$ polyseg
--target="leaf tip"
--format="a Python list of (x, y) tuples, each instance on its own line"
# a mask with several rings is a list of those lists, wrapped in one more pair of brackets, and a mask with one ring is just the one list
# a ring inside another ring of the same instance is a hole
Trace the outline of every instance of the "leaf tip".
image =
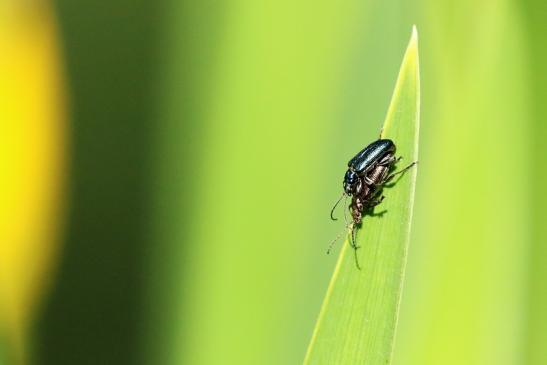
[(412, 29), (410, 40), (408, 44), (408, 49), (414, 49), (414, 50), (418, 48), (418, 33), (416, 25), (414, 25), (413, 24)]
[(412, 31), (411, 36), (403, 60), (403, 65), (406, 65), (406, 67), (417, 67), (418, 59), (418, 33), (416, 25), (412, 25)]
[(417, 43), (418, 39), (418, 33), (416, 25), (415, 24), (412, 26), (412, 30), (411, 41), (413, 41)]

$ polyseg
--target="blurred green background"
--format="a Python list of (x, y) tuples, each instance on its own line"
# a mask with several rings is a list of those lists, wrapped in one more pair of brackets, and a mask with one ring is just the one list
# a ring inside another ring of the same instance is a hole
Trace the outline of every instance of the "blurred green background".
[(413, 228), (393, 364), (547, 364), (547, 151), (543, 143), (547, 137), (547, 4), (541, 1), (492, 0), (468, 1), (373, 1), (369, 0), (289, 1), (218, 0), (188, 1), (1, 0), (0, 13), (0, 364), (301, 364), (336, 258), (325, 254), (328, 243), (343, 227), (328, 220), (328, 212), (339, 194), (347, 159), (379, 135), (412, 24), (419, 30), (422, 83), (420, 161)]

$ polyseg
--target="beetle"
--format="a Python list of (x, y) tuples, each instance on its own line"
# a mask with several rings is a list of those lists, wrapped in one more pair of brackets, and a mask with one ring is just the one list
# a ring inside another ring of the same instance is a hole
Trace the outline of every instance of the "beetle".
[(396, 147), (392, 140), (388, 139), (378, 139), (367, 146), (354, 156), (348, 163), (348, 169), (344, 176), (343, 186), (345, 194), (350, 195), (359, 194), (363, 181), (370, 183), (371, 179), (367, 179), (366, 175), (377, 166), (381, 166), (390, 167), (396, 160), (395, 155)]
[[(348, 162), (348, 168), (344, 176), (343, 183), (343, 193), (334, 206), (331, 211), (331, 220), (337, 220), (333, 215), (335, 208), (344, 197), (352, 196), (352, 200), (349, 208), (352, 217), (352, 221), (349, 225), (346, 218), (346, 226), (351, 232), (351, 239), (350, 243), (355, 251), (359, 248), (355, 242), (355, 235), (357, 226), (361, 225), (363, 214), (370, 211), (384, 200), (382, 193), (383, 186), (396, 176), (403, 173), (415, 165), (418, 162), (413, 162), (398, 172), (391, 173), (395, 165), (403, 157), (395, 157), (396, 145), (392, 140), (380, 138), (365, 147)], [(341, 234), (329, 245), (328, 254), (334, 243), (340, 238)], [(355, 255), (356, 265), (360, 269), (357, 259)]]

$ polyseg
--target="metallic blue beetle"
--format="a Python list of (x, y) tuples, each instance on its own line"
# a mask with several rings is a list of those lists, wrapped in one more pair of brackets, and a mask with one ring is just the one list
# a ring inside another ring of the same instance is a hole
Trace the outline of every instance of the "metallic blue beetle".
[(371, 143), (352, 158), (348, 163), (348, 169), (345, 174), (343, 185), (345, 193), (350, 196), (358, 193), (363, 179), (367, 182), (367, 174), (371, 171), (378, 165), (389, 167), (391, 167), (396, 160), (394, 156), (396, 151), (396, 147), (392, 140), (386, 139), (380, 139)]
[[(356, 251), (358, 247), (355, 243), (355, 231), (357, 226), (361, 224), (363, 214), (382, 202), (384, 198), (382, 194), (383, 186), (395, 176), (404, 172), (416, 164), (416, 162), (412, 163), (396, 173), (391, 173), (395, 165), (401, 158), (395, 158), (396, 147), (393, 141), (388, 139), (378, 139), (367, 146), (354, 156), (348, 163), (348, 169), (344, 176), (343, 187), (344, 191), (334, 206), (331, 211), (331, 219), (336, 220), (333, 216), (333, 212), (341, 200), (345, 197), (351, 196), (352, 200), (349, 207), (352, 217), (352, 221), (349, 225), (346, 221), (347, 228), (351, 230), (351, 239), (350, 244)], [(327, 253), (329, 253), (334, 243), (342, 235), (339, 235), (330, 245)], [(359, 269), (359, 266), (356, 255), (356, 264)]]

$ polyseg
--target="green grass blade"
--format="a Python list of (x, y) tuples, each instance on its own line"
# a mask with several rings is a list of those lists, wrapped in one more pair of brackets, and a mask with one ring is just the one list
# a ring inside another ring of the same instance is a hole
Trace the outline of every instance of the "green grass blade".
[[(372, 217), (367, 216), (357, 234), (358, 256), (362, 271), (355, 268), (354, 253), (346, 240), (343, 246), (322, 307), (305, 359), (305, 364), (388, 364), (391, 358), (408, 244), (417, 168), (413, 168), (399, 179), (393, 187), (384, 189), (385, 201), (375, 209), (376, 214), (385, 211), (384, 215)], [(397, 146), (397, 155), (405, 157), (398, 165), (398, 169), (417, 159), (418, 143), (420, 93), (417, 31), (414, 27), (401, 67), (390, 106), (384, 124), (383, 137), (393, 139)]]

